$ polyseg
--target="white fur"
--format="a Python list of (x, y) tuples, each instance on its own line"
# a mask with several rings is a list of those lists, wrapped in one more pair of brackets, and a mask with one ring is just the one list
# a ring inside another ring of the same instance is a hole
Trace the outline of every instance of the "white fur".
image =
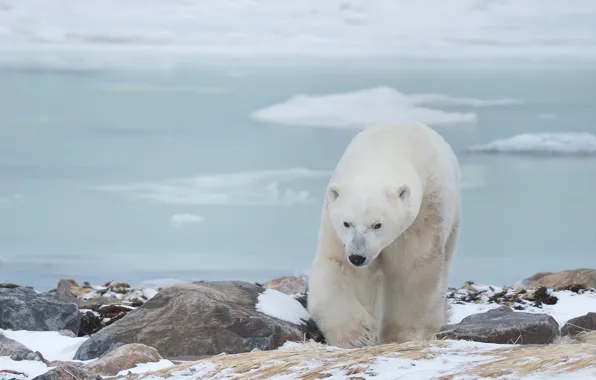
[[(457, 159), (452, 149), (438, 133), (423, 124), (408, 124), (375, 126), (363, 130), (351, 141), (335, 169), (329, 184), (322, 213), (318, 247), (309, 283), (309, 311), (329, 344), (345, 348), (429, 338), (446, 323), (447, 313), (445, 297), (449, 270), (457, 240), (460, 220), (460, 172)], [(348, 255), (356, 255), (365, 258), (363, 265), (358, 267), (349, 262)]]

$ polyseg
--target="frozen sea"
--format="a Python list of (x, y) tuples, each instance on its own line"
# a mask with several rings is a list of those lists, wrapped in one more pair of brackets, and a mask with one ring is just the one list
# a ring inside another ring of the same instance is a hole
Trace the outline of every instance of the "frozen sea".
[[(464, 175), (462, 230), (450, 281), (453, 286), (469, 280), (506, 285), (540, 271), (596, 266), (596, 65), (593, 60), (596, 4), (578, 0), (575, 7), (556, 8), (556, 2), (545, 1), (538, 16), (512, 2), (457, 1), (460, 10), (435, 9), (442, 23), (408, 24), (411, 36), (423, 30), (428, 32), (418, 39), (402, 39), (404, 30), (384, 33), (393, 23), (381, 17), (394, 4), (401, 4), (401, 17), (421, 15), (424, 9), (402, 1), (390, 2), (330, 2), (324, 7), (256, 5), (247, 1), (223, 2), (201, 14), (196, 1), (156, 2), (87, 2), (61, 1), (59, 9), (46, 2), (0, 0), (0, 282), (13, 282), (50, 290), (61, 277), (97, 283), (114, 279), (134, 283), (157, 279), (231, 279), (263, 281), (278, 275), (308, 273), (315, 252), (323, 195), (331, 170), (358, 129), (370, 123), (398, 120), (424, 121), (441, 133), (457, 152)], [(412, 47), (413, 57), (382, 55), (385, 45), (399, 40), (396, 51)], [(208, 32), (188, 33), (188, 20), (212, 20)], [(478, 19), (464, 30), (457, 21), (464, 8)], [(122, 6), (109, 26), (100, 10)], [(540, 28), (556, 28), (569, 23), (556, 38), (547, 38)], [(302, 32), (301, 26), (310, 22), (324, 39)], [(437, 57), (430, 57), (422, 37), (432, 41)], [(335, 5), (344, 13), (340, 22), (330, 16)], [(255, 19), (238, 22), (242, 8)], [(447, 56), (456, 42), (462, 57)], [(218, 25), (214, 20), (223, 13), (231, 17)], [(202, 46), (196, 54), (187, 54), (189, 46)], [(272, 19), (269, 31), (258, 17)], [(211, 46), (215, 30), (223, 40)], [(227, 24), (236, 24), (240, 31), (232, 34)], [(477, 40), (459, 40), (476, 32)], [(497, 27), (510, 33), (496, 33)]]

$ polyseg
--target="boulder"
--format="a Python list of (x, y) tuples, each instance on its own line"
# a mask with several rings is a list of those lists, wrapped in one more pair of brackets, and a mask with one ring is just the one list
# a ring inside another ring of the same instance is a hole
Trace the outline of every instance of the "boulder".
[(56, 298), (61, 300), (78, 303), (78, 296), (75, 289), (79, 289), (79, 285), (77, 284), (75, 280), (67, 280), (63, 279), (60, 280), (56, 289), (55, 294)]
[(564, 289), (580, 285), (584, 288), (596, 288), (596, 269), (582, 268), (581, 269), (567, 270), (556, 272), (540, 272), (522, 281), (522, 285), (529, 289), (534, 289), (542, 286), (547, 288), (558, 289)]
[(488, 343), (507, 344), (543, 344), (550, 343), (560, 335), (559, 326), (555, 319), (551, 315), (521, 312), (515, 312), (506, 305), (483, 313), (470, 315), (457, 324), (443, 326), (438, 336), (439, 339), (450, 339), (465, 340)]
[(50, 331), (71, 330), (73, 333), (78, 334), (80, 320), (79, 317), (79, 309), (76, 303), (59, 300), (54, 296), (46, 293), (37, 293), (31, 288), (25, 287), (13, 288), (15, 289), (0, 288), (0, 328), (4, 329), (36, 331)]
[(264, 284), (264, 288), (273, 289), (289, 295), (302, 294), (306, 292), (307, 288), (307, 284), (304, 279), (293, 276), (284, 276), (277, 278), (273, 279)]
[(561, 330), (561, 335), (574, 337), (583, 333), (592, 331), (596, 331), (596, 312), (591, 312), (587, 314), (568, 320)]
[(102, 380), (102, 377), (90, 372), (83, 369), (79, 365), (62, 364), (40, 375), (33, 378), (33, 380), (74, 380), (72, 379), (81, 380)]
[(105, 376), (116, 376), (120, 371), (132, 368), (141, 363), (157, 362), (161, 360), (161, 356), (155, 348), (140, 344), (133, 343), (121, 346), (114, 350), (110, 351), (102, 356), (98, 359), (84, 366), (85, 370)]
[(163, 357), (179, 357), (248, 352), (254, 349), (268, 350), (277, 348), (287, 341), (301, 341), (305, 334), (309, 338), (307, 325), (300, 326), (271, 317), (256, 310), (257, 297), (266, 289), (258, 285), (239, 281), (219, 281), (207, 282), (202, 281), (192, 283), (182, 284), (164, 289), (139, 308), (130, 312), (120, 320), (96, 333), (81, 345), (75, 356), (75, 360), (87, 360), (99, 357), (117, 346), (130, 343), (141, 343), (155, 348)]
[(6, 356), (16, 361), (27, 360), (40, 360), (37, 354), (22, 344), (18, 342), (8, 338), (0, 334), (0, 357)]

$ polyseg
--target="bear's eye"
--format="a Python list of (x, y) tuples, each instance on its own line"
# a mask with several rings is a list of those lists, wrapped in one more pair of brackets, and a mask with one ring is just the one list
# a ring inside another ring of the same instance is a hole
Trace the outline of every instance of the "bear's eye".
[(381, 223), (376, 223), (378, 224), (373, 225), (373, 229), (379, 229), (383, 226), (382, 225)]
[(343, 226), (347, 228), (351, 226), (350, 225), (348, 222), (343, 222)]

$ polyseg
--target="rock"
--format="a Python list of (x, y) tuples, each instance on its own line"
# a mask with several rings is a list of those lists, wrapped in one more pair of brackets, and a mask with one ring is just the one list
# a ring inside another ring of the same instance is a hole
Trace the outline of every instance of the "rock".
[(60, 360), (55, 360), (53, 361), (47, 361), (45, 364), (49, 367), (54, 367), (69, 366), (73, 366), (79, 368), (81, 367), (85, 364), (81, 362), (76, 362)]
[(127, 289), (129, 289), (132, 287), (127, 283), (113, 281), (105, 285), (113, 292), (123, 294), (127, 293)]
[(78, 303), (80, 305), (82, 301), (81, 299), (85, 294), (89, 293), (93, 290), (87, 287), (80, 287), (76, 281), (71, 279), (67, 280), (63, 279), (59, 281), (55, 294), (56, 298), (67, 301)]
[(537, 307), (541, 307), (542, 304), (553, 305), (558, 302), (558, 298), (550, 293), (546, 287), (541, 286), (532, 293), (532, 299)]
[(266, 289), (262, 287), (241, 281), (221, 281), (207, 282), (201, 281), (192, 283), (182, 284), (164, 289), (139, 308), (129, 313), (122, 319), (96, 333), (81, 345), (75, 356), (75, 360), (89, 360), (100, 356), (119, 344), (140, 343), (156, 348), (160, 354), (166, 357), (213, 355), (224, 352), (229, 353), (249, 352), (256, 347), (263, 350), (275, 349), (287, 341), (302, 341), (304, 333), (309, 338), (306, 327), (279, 320), (256, 311), (257, 296)]
[(85, 312), (81, 314), (81, 324), (79, 330), (79, 336), (92, 335), (106, 326), (108, 326), (125, 316), (129, 312), (130, 312), (136, 309), (133, 307), (117, 304), (108, 304), (104, 305), (94, 305), (91, 310), (85, 310)]
[(40, 358), (31, 350), (22, 344), (18, 342), (8, 338), (0, 334), (0, 357), (7, 356), (16, 361), (29, 360), (40, 360)]
[(0, 289), (0, 328), (4, 329), (36, 331), (49, 331), (70, 330), (77, 335), (80, 322), (79, 315), (79, 310), (77, 304), (56, 299), (54, 296), (46, 293), (37, 293), (31, 288), (22, 287), (13, 289)]
[(596, 331), (596, 312), (591, 312), (587, 314), (568, 320), (561, 330), (561, 335), (574, 337), (583, 333), (591, 331)]
[(99, 296), (94, 298), (86, 299), (81, 300), (80, 304), (80, 308), (89, 310), (98, 311), (101, 306), (108, 305), (118, 305), (122, 303), (122, 301), (116, 298)]
[(471, 315), (465, 318), (459, 323), (442, 327), (441, 331), (438, 335), (439, 339), (449, 339), (468, 340), (487, 343), (510, 344), (545, 344), (551, 342), (560, 335), (559, 326), (555, 319), (551, 315), (521, 312), (515, 312), (508, 307), (502, 306), (484, 313)]
[(263, 286), (266, 288), (273, 289), (289, 295), (306, 293), (307, 288), (307, 284), (304, 279), (293, 276), (281, 276), (283, 277), (276, 278), (269, 281)]
[(0, 288), (13, 289), (18, 288), (21, 286), (19, 285), (8, 283), (0, 283)]
[(93, 373), (87, 371), (83, 369), (79, 366), (66, 364), (62, 364), (55, 368), (51, 369), (45, 373), (32, 379), (35, 380), (92, 380), (102, 380), (102, 377)]
[(93, 334), (100, 330), (104, 327), (101, 317), (97, 314), (92, 311), (86, 311), (85, 313), (81, 313), (80, 318), (80, 324), (78, 336), (81, 337)]
[(584, 288), (596, 288), (596, 269), (583, 268), (579, 269), (556, 272), (539, 272), (528, 278), (523, 281), (523, 286), (530, 289), (538, 288), (542, 286), (556, 290), (573, 287), (578, 285)]
[(307, 310), (308, 310), (308, 295), (307, 293), (303, 293), (298, 296), (295, 297), (296, 300), (301, 303), (303, 307)]
[(98, 359), (84, 366), (85, 370), (105, 376), (116, 376), (118, 372), (132, 368), (141, 363), (157, 362), (161, 360), (161, 356), (155, 348), (140, 344), (132, 343), (134, 344), (127, 344), (105, 354)]
[(69, 280), (61, 279), (58, 284), (55, 294), (56, 298), (61, 300), (70, 301), (74, 302), (77, 301), (77, 297), (78, 296), (74, 295), (73, 288), (77, 288), (80, 286), (73, 280)]

